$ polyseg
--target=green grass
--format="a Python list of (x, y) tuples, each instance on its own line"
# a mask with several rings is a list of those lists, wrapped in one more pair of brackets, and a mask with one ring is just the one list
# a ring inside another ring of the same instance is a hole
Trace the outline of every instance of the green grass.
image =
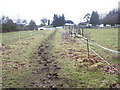
[(97, 43), (102, 46), (107, 48), (110, 49), (118, 51), (119, 50), (118, 43), (118, 29), (116, 28), (111, 28), (107, 29), (85, 29), (84, 32), (85, 35), (90, 36), (87, 38), (91, 38), (89, 39), (94, 41), (92, 43), (95, 45), (93, 46), (90, 45), (90, 49), (91, 48), (94, 50), (101, 56), (110, 63), (117, 64), (119, 64), (120, 63), (118, 58), (116, 58), (117, 56), (118, 55), (107, 50), (105, 50), (96, 45), (95, 43)]
[(109, 29), (86, 29), (85, 28), (84, 33), (88, 32), (86, 33), (89, 35), (90, 39), (99, 44), (107, 48), (115, 50), (118, 50), (118, 29), (116, 28), (113, 28)]
[[(31, 62), (34, 57), (33, 56), (36, 51), (37, 53), (37, 49), (39, 45), (45, 38), (49, 36), (49, 34), (53, 32), (54, 31), (47, 31), (47, 32), (45, 31), (40, 33), (36, 33), (36, 32), (35, 30), (36, 35), (32, 36), (33, 37), (26, 38), (26, 35), (23, 36), (25, 36), (24, 39), (19, 40), (21, 41), (15, 39), (14, 42), (11, 40), (7, 41), (7, 42), (3, 48), (4, 48), (3, 51), (2, 61), (3, 65), (2, 64), (3, 70), (2, 74), (3, 76), (3, 87), (19, 87), (23, 88), (24, 84), (25, 85), (27, 86), (27, 82), (26, 81), (24, 82), (25, 79), (29, 77), (30, 78), (32, 71), (35, 68), (33, 67), (32, 67), (30, 62)], [(27, 35), (29, 32), (28, 30), (28, 33), (26, 32)], [(10, 45), (9, 43), (10, 41)]]
[[(87, 58), (87, 53), (86, 46), (85, 46), (82, 44), (75, 42), (72, 41), (68, 42), (65, 40), (61, 39), (61, 35), (58, 33), (56, 36), (56, 38), (57, 42), (55, 43), (56, 49), (54, 50), (57, 50), (58, 54), (57, 53), (53, 53), (59, 56), (56, 57), (59, 57), (58, 60), (61, 64), (60, 64), (62, 68), (61, 74), (60, 72), (61, 77), (65, 78), (63, 87), (68, 87), (66, 88), (73, 87), (71, 88), (75, 87), (79, 88), (83, 87), (84, 89), (84, 87), (89, 88), (101, 88), (101, 87), (105, 88), (109, 88), (110, 85), (112, 85), (112, 83), (116, 83), (118, 81), (118, 77), (117, 75), (106, 72), (103, 70), (98, 69), (97, 65), (103, 65), (107, 66), (108, 65), (103, 62), (100, 62), (96, 64), (91, 65), (88, 61), (88, 63), (83, 62), (84, 63), (79, 63), (83, 61), (84, 58)], [(71, 50), (69, 49), (78, 50), (84, 49), (86, 51), (84, 52), (79, 53), (81, 52), (73, 52), (78, 55), (82, 55), (85, 56), (85, 57), (81, 59), (69, 58), (70, 57), (65, 58), (63, 57), (62, 59), (59, 53), (59, 52), (66, 53), (63, 55), (67, 56), (68, 54), (68, 50)], [(88, 64), (89, 67), (88, 68), (84, 67), (78, 67), (85, 64)], [(91, 56), (92, 54), (94, 55), (91, 51)]]
[[(65, 32), (65, 30), (57, 30), (57, 31), (53, 39), (53, 40), (48, 41), (49, 43), (47, 44), (51, 44), (54, 46), (51, 51), (50, 53), (57, 57), (56, 60), (57, 61), (58, 61), (59, 66), (61, 69), (58, 74), (59, 75), (61, 79), (60, 79), (63, 84), (63, 86), (61, 87), (68, 88), (86, 88), (109, 88), (109, 86), (115, 83), (118, 83), (118, 75), (113, 73), (104, 71), (103, 69), (99, 69), (98, 66), (99, 65), (109, 66), (103, 62), (92, 64), (89, 62), (83, 62), (84, 59), (87, 59), (87, 51), (86, 46), (81, 43), (77, 42), (73, 42), (73, 39), (69, 38), (68, 40), (63, 38), (62, 35), (63, 32)], [(8, 39), (4, 39), (3, 54), (2, 53), (3, 65), (3, 87), (10, 88), (21, 88), (25, 87), (30, 88), (35, 88), (37, 87), (28, 86), (34, 81), (35, 83), (33, 84), (39, 84), (43, 81), (39, 81), (43, 78), (44, 78), (44, 74), (42, 77), (42, 74), (35, 74), (37, 75), (31, 74), (36, 70), (40, 70), (39, 68), (43, 66), (44, 65), (39, 64), (37, 60), (40, 60), (40, 56), (39, 58), (37, 54), (38, 50), (38, 47), (42, 44), (44, 40), (49, 37), (50, 34), (54, 32), (55, 31), (49, 30), (51, 31), (47, 30), (42, 31), (32, 31), (33, 33), (32, 37), (27, 36), (29, 33), (29, 31), (22, 32), (20, 33), (24, 33), (23, 37), (20, 41), (17, 39), (16, 38), (7, 40)], [(3, 36), (7, 36), (13, 34), (18, 34), (18, 32), (12, 32), (11, 34), (9, 33), (4, 33)], [(69, 53), (71, 49), (74, 52), (71, 54)], [(83, 56), (83, 58), (75, 58), (79, 56)], [(91, 51), (91, 55), (95, 55), (92, 53)], [(52, 58), (49, 58), (49, 60), (52, 60)], [(43, 74), (45, 73), (41, 71)], [(49, 72), (44, 72), (47, 73)]]
[(0, 34), (2, 37), (2, 44), (10, 44), (10, 43), (18, 41), (23, 39), (30, 38), (36, 35), (40, 35), (44, 34), (43, 31), (39, 31), (35, 30), (37, 31), (26, 31), (14, 32), (2, 33)]
[[(67, 42), (63, 40), (60, 40), (62, 41), (58, 41), (62, 43), (62, 46), (59, 46), (60, 44), (55, 45), (60, 49), (57, 51), (60, 51), (64, 53), (65, 52), (67, 53), (64, 55), (68, 55), (68, 51), (69, 49), (78, 50), (84, 49), (85, 50), (84, 54), (82, 51), (81, 53), (73, 52), (76, 54), (85, 56), (85, 57), (81, 59), (77, 59), (63, 58), (58, 59), (62, 64), (61, 63), (62, 71), (61, 76), (66, 79), (63, 81), (65, 82), (64, 87), (70, 87), (74, 88), (72, 87), (85, 88), (83, 87), (90, 88), (101, 88), (101, 87), (105, 88), (109, 88), (109, 87), (112, 83), (116, 83), (118, 79), (118, 76), (113, 74), (111, 74), (102, 70), (98, 69), (97, 65), (103, 65), (107, 66), (108, 65), (103, 62), (100, 62), (97, 64), (90, 65), (88, 62), (88, 66), (90, 67), (86, 68), (88, 67), (78, 67), (85, 64), (85, 62), (83, 63), (79, 63), (82, 62), (84, 58), (87, 58), (87, 53), (86, 46), (81, 45), (83, 44), (78, 43), (74, 42), (76, 43), (69, 41), (71, 42)], [(56, 36), (60, 37), (59, 35)], [(93, 54), (92, 52), (91, 54)]]

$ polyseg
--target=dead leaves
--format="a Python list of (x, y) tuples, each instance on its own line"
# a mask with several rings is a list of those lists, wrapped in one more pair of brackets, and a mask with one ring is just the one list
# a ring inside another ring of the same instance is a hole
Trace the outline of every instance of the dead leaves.
[(74, 49), (69, 49), (67, 50), (62, 53), (60, 53), (61, 56), (67, 59), (73, 60), (76, 59), (80, 59), (85, 58), (85, 55), (84, 57), (83, 52), (85, 52), (85, 50), (81, 49), (80, 50)]
[(83, 49), (77, 49), (79, 50), (75, 49), (69, 49), (67, 50), (62, 53), (59, 54), (64, 58), (68, 60), (72, 60), (75, 61), (75, 65), (74, 66), (78, 68), (88, 68), (92, 66), (94, 66), (99, 69), (101, 69), (107, 72), (114, 73), (115, 69), (114, 71), (114, 68), (113, 68), (108, 65), (107, 66), (103, 65), (99, 65), (99, 62), (100, 64), (102, 60), (96, 55), (90, 55), (89, 58), (84, 54), (83, 53), (87, 52)]
[(0, 47), (0, 50), (3, 51), (10, 49), (11, 49), (9, 45), (4, 46)]
[(97, 67), (100, 69), (105, 71), (106, 72), (112, 73), (115, 74), (115, 69), (112, 67), (108, 65), (104, 66), (106, 65), (98, 65)]

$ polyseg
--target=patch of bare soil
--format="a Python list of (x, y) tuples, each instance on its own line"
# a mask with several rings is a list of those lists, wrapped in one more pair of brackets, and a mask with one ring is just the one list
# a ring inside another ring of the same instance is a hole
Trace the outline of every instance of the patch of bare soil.
[(48, 38), (44, 40), (42, 44), (38, 47), (38, 52), (37, 54), (39, 58), (37, 61), (37, 63), (41, 65), (42, 67), (35, 68), (33, 72), (33, 74), (38, 76), (39, 74), (40, 78), (40, 82), (37, 82), (33, 81), (30, 86), (32, 86), (38, 88), (49, 88), (58, 87), (62, 87), (62, 85), (63, 85), (61, 81), (61, 77), (59, 76), (59, 72), (61, 68), (60, 69), (59, 64), (57, 60), (57, 57), (53, 55), (52, 50), (53, 52), (54, 45), (52, 45), (51, 41), (53, 40), (56, 32), (55, 32), (51, 34)]

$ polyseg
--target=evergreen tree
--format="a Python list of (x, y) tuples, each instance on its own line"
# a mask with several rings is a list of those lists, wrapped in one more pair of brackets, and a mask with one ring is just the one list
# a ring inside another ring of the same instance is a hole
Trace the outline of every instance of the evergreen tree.
[(28, 27), (30, 30), (34, 30), (37, 26), (34, 20), (31, 20), (29, 23)]
[(65, 24), (65, 20), (64, 13), (62, 16), (55, 14), (54, 15), (53, 19), (54, 19), (52, 23), (53, 27), (62, 26)]
[(91, 23), (94, 27), (95, 26), (99, 24), (99, 17), (98, 13), (93, 11), (90, 19), (90, 25)]
[(50, 25), (50, 20), (48, 20), (48, 25)]

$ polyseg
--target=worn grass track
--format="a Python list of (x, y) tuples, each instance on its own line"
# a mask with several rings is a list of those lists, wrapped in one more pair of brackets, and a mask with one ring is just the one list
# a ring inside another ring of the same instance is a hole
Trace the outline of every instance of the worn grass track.
[(34, 69), (34, 75), (36, 76), (40, 76), (39, 78), (40, 80), (36, 82), (33, 81), (32, 83), (34, 83), (33, 86), (33, 87), (44, 88), (60, 87), (63, 85), (61, 81), (61, 78), (59, 76), (59, 71), (61, 68), (60, 69), (59, 64), (57, 60), (56, 61), (57, 57), (54, 55), (53, 54), (53, 50), (55, 46), (51, 43), (54, 41), (54, 37), (55, 37), (57, 31), (54, 31), (53, 33), (49, 35), (50, 36), (46, 38), (38, 48), (38, 50), (37, 54), (39, 59), (37, 61), (38, 65), (40, 65), (38, 70), (38, 68)]
[(46, 38), (54, 31), (45, 31), (42, 33), (40, 33), (32, 37), (23, 39), (24, 40), (14, 42), (14, 44), (11, 40), (12, 44), (11, 43), (9, 44), (5, 44), (5, 45), (1, 47), (2, 53), (2, 74), (3, 78), (2, 76), (3, 83), (2, 86), (8, 88), (6, 87), (18, 88), (29, 87), (29, 83), (28, 83), (29, 81), (35, 79), (33, 78), (31, 79), (33, 71), (32, 73), (32, 70), (37, 67), (32, 66), (31, 62), (33, 61), (31, 60), (36, 58), (33, 55), (34, 53), (38, 51), (39, 50), (37, 50), (39, 46), (45, 38)]

